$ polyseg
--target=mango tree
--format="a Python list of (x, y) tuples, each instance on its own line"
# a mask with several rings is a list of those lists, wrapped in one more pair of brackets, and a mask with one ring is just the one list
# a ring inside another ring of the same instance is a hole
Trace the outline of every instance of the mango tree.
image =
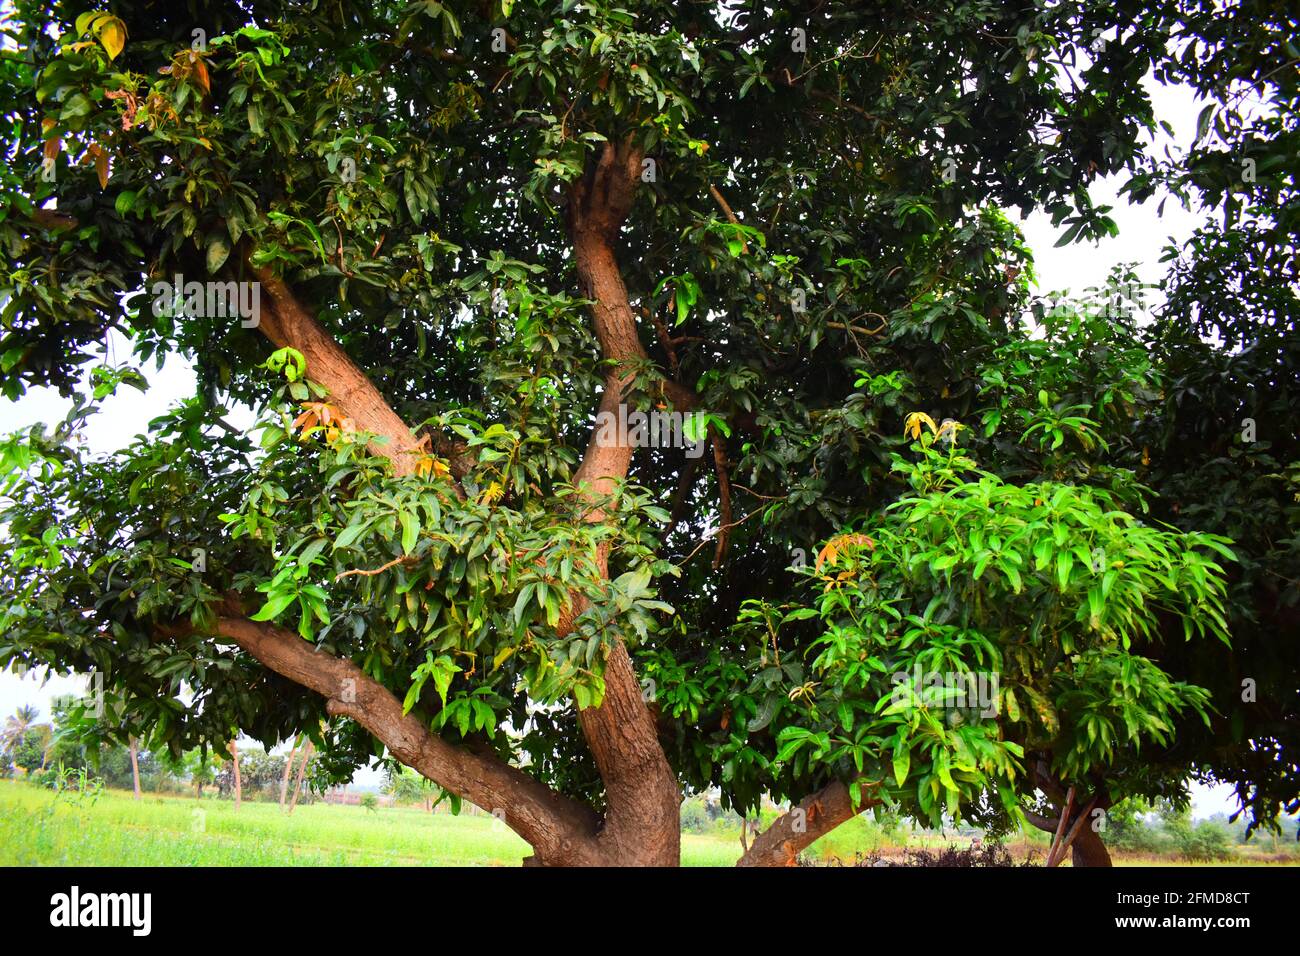
[[(171, 4), (124, 0), (90, 11), (46, 0), (9, 4), (0, 63), (0, 324), (4, 395), (53, 386), (74, 402), (66, 421), (5, 439), (0, 662), (99, 673), (119, 721), (102, 733), (159, 752), (224, 746), (233, 728), (269, 746), (305, 732), (324, 778), (342, 780), (374, 758), (399, 762), (506, 821), (546, 864), (676, 865), (681, 792), (719, 787), (728, 807), (749, 812), (765, 793), (793, 805), (743, 861), (781, 863), (873, 800), (907, 802), (910, 813), (1042, 812), (1055, 784), (1067, 788), (1056, 818), (1067, 823), (1169, 736), (1171, 717), (1202, 714), (1211, 704), (1138, 649), (1181, 621), (1220, 637), (1217, 538), (1173, 535), (1137, 520), (1135, 417), (1161, 387), (1141, 349), (1089, 354), (1083, 379), (1067, 374), (1075, 345), (1034, 332), (1031, 257), (1006, 209), (1048, 212), (1069, 243), (1111, 235), (1116, 226), (1087, 190), (1100, 175), (1151, 173), (1143, 146), (1158, 124), (1142, 77), (1211, 62), (1238, 39), (1220, 29), (1226, 16), (1264, 49), (1279, 26), (1267, 10), (1204, 11), (1195, 3), (781, 3), (442, 2)], [(856, 652), (905, 662), (929, 648), (969, 668), (1008, 668), (999, 720), (935, 732), (924, 707), (877, 713), (883, 687), (834, 655), (848, 612), (863, 619)], [(104, 402), (168, 360), (192, 364), (198, 387), (120, 451), (90, 455), (80, 440)], [(896, 470), (911, 412), (971, 424), (970, 451), (994, 477), (916, 490)], [(870, 565), (782, 626), (775, 647), (754, 624), (755, 600), (793, 604), (803, 596), (800, 561), (845, 534), (865, 535), (895, 567)], [(897, 522), (943, 494), (984, 546), (944, 552), (931, 524)], [(1096, 570), (1074, 549), (1086, 538), (1125, 567)], [(1252, 58), (1247, 79), (1275, 85), (1290, 78)], [(1165, 779), (1183, 779), (1197, 758), (1166, 755)], [(871, 743), (844, 751), (827, 720)], [(1024, 382), (1035, 368), (1059, 383)]]

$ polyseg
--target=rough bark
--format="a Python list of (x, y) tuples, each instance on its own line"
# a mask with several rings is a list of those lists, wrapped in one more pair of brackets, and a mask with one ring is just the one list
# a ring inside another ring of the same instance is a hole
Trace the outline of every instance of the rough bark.
[(543, 862), (562, 864), (598, 862), (595, 815), (589, 808), (563, 797), (530, 776), (491, 755), (471, 752), (451, 745), (430, 732), (415, 716), (403, 715), (401, 701), (352, 663), (318, 650), (293, 633), (274, 626), (241, 618), (220, 618), (216, 630), (272, 670), (326, 697), (329, 713), (354, 718), (382, 741), (397, 759), (447, 789), (487, 811), (502, 810), (506, 824), (532, 845)]
[[(580, 711), (579, 721), (605, 785), (607, 809), (598, 839), (604, 862), (616, 865), (677, 866), (680, 861), (680, 789), (658, 739), (656, 728), (622, 641), (615, 643), (605, 663), (605, 695), (600, 705)], [(636, 364), (647, 359), (614, 251), (618, 233), (632, 205), (641, 169), (641, 153), (628, 142), (617, 145), (607, 143), (595, 165), (571, 188), (567, 213), (577, 272), (584, 296), (592, 300), (593, 325), (604, 359), (611, 361), (598, 411), (614, 415), (634, 380)], [(595, 429), (574, 480), (591, 505), (585, 519), (598, 523), (607, 517), (599, 504), (628, 473), (634, 448), (623, 433), (612, 444), (599, 441), (600, 429)], [(575, 598), (560, 631), (567, 631), (585, 606)], [(596, 558), (602, 576), (608, 577), (608, 549), (602, 548)]]
[(825, 834), (877, 803), (874, 799), (865, 798), (857, 808), (853, 806), (848, 784), (836, 781), (804, 799), (796, 806), (773, 822), (771, 826), (756, 838), (738, 862), (736, 866), (749, 867), (794, 866), (799, 853)]
[[(1059, 865), (1067, 849), (1071, 851), (1072, 866), (1112, 866), (1111, 858), (1099, 833), (1092, 828), (1094, 810), (1108, 810), (1112, 802), (1100, 784), (1094, 796), (1086, 801), (1080, 800), (1083, 807), (1074, 817), (1063, 841), (1058, 834), (1053, 840), (1053, 849), (1059, 848), (1055, 856), (1049, 852), (1048, 866)], [(1039, 788), (1058, 809), (1056, 817), (1047, 817), (1031, 812), (1025, 814), (1031, 824), (1046, 832), (1059, 834), (1067, 824), (1068, 811), (1062, 814), (1061, 809), (1070, 806), (1069, 793), (1053, 775), (1044, 760), (1038, 760), (1033, 767), (1034, 779)]]
[(138, 747), (136, 738), (133, 736), (129, 738), (129, 752), (132, 771), (133, 793), (133, 797), (136, 801), (141, 799), (141, 791), (138, 761)]
[(359, 430), (376, 435), (369, 447), (372, 453), (391, 459), (396, 475), (413, 474), (422, 446), (405, 422), (393, 411), (377, 388), (336, 342), (307, 311), (281, 280), (265, 267), (254, 271), (269, 300), (263, 302), (258, 329), (277, 346), (293, 348), (302, 354), (306, 362), (308, 378), (329, 389), (328, 401)]
[(1090, 825), (1085, 825), (1071, 845), (1072, 857), (1072, 866), (1077, 867), (1109, 867), (1113, 865), (1110, 855), (1099, 833), (1093, 830)]
[(287, 797), (288, 783), (292, 770), (296, 754), (301, 741), (301, 734), (295, 740), (287, 757), (281, 783), (279, 799), (279, 805), (283, 809)]
[(234, 797), (234, 803), (235, 809), (239, 809), (242, 802), (242, 789), (238, 750), (236, 741), (232, 739), (229, 744), (229, 748), (232, 758), (233, 775)]
[(302, 787), (305, 772), (314, 751), (314, 742), (309, 739), (301, 752), (300, 760), (295, 780), (293, 793), (287, 812), (292, 813), (296, 806)]

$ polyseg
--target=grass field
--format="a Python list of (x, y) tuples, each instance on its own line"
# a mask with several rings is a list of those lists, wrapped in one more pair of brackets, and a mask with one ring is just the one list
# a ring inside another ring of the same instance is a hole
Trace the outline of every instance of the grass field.
[[(284, 814), (276, 804), (245, 802), (237, 812), (231, 801), (147, 794), (138, 802), (128, 793), (107, 790), (96, 800), (79, 803), (76, 794), (60, 797), (22, 782), (0, 780), (0, 865), (139, 866), (360, 866), (425, 865), (516, 866), (530, 853), (528, 845), (490, 816), (431, 814), (415, 808), (380, 808), (373, 812), (356, 805), (300, 804), (291, 816)], [(737, 842), (719, 837), (684, 835), (683, 863), (698, 866), (733, 864), (741, 852)]]
[[(357, 805), (305, 804), (287, 816), (275, 803), (245, 802), (237, 812), (231, 801), (149, 793), (136, 802), (128, 792), (105, 791), (93, 801), (69, 793), (61, 797), (23, 781), (0, 781), (0, 866), (517, 866), (530, 851), (526, 843), (489, 815), (429, 813), (417, 808), (381, 807), (373, 812)], [(864, 819), (850, 822), (809, 849), (814, 858), (852, 861), (856, 854), (882, 848), (890, 858), (902, 855), (898, 848), (881, 846)], [(731, 866), (740, 854), (738, 832), (713, 835), (683, 834), (683, 864), (690, 866)], [(1300, 856), (1271, 854), (1262, 843), (1239, 848), (1227, 865), (1297, 865)], [(1112, 853), (1116, 866), (1189, 865), (1171, 857)], [(1012, 841), (1007, 847), (1017, 861), (1032, 855), (1039, 863), (1045, 855), (1045, 842)], [(907, 841), (910, 847), (938, 848), (948, 841), (937, 834), (915, 833)]]

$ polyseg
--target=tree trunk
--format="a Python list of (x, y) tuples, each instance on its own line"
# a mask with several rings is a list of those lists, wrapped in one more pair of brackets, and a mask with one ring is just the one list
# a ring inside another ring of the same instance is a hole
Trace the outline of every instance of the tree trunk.
[[(676, 866), (680, 864), (680, 788), (660, 742), (624, 644), (620, 640), (613, 643), (605, 664), (605, 695), (600, 705), (579, 710), (579, 722), (604, 782), (607, 808), (597, 840), (603, 861), (609, 865)], [(641, 154), (628, 140), (620, 144), (606, 143), (597, 163), (572, 185), (568, 197), (567, 218), (577, 274), (585, 297), (592, 300), (593, 327), (604, 359), (610, 362), (598, 411), (621, 421), (618, 410), (626, 390), (634, 384), (638, 365), (647, 360), (614, 251), (614, 244), (633, 203), (641, 171)], [(589, 507), (584, 519), (594, 524), (607, 520), (600, 503), (628, 474), (634, 448), (627, 434), (619, 434), (613, 442), (599, 440), (605, 429), (595, 428), (573, 482)], [(564, 634), (586, 605), (575, 597), (559, 631)], [(595, 557), (601, 576), (608, 578), (608, 546), (602, 546)]]
[(1113, 865), (1110, 855), (1099, 833), (1093, 830), (1091, 826), (1085, 825), (1078, 834), (1071, 846), (1072, 854), (1072, 866), (1077, 867), (1109, 867)]
[[(1093, 829), (1095, 814), (1099, 811), (1103, 813), (1111, 807), (1111, 800), (1102, 783), (1097, 783), (1094, 788), (1096, 795), (1085, 803), (1075, 816), (1061, 853), (1067, 848), (1071, 851), (1072, 865), (1077, 866), (1112, 866), (1111, 858), (1098, 831)], [(1027, 811), (1026, 816), (1030, 823), (1044, 832), (1060, 834), (1065, 828), (1073, 791), (1068, 792), (1051, 773), (1045, 760), (1038, 760), (1033, 766), (1033, 774), (1038, 787), (1057, 808), (1056, 817), (1046, 817)], [(1060, 859), (1052, 860), (1049, 853), (1048, 865), (1059, 864)], [(1052, 846), (1056, 847), (1059, 840), (1054, 838)]]
[(281, 783), (279, 799), (279, 804), (282, 809), (284, 808), (287, 796), (288, 782), (290, 778), (294, 761), (301, 739), (301, 734), (295, 740), (286, 761)]
[(231, 740), (229, 747), (232, 756), (233, 770), (234, 804), (236, 810), (240, 809), (242, 798), (242, 791), (239, 758), (236, 740)]
[(291, 813), (296, 806), (303, 781), (306, 768), (314, 751), (314, 742), (309, 739), (303, 749), (300, 762), (297, 773), (293, 792), (290, 804), (287, 811)]
[[(220, 619), (218, 633), (234, 641), (269, 668), (324, 695), (330, 715), (352, 717), (376, 735), (399, 761), (486, 811), (505, 814), (505, 822), (535, 848), (532, 864), (678, 865), (680, 861), (680, 790), (625, 647), (616, 638), (604, 666), (605, 693), (600, 705), (579, 710), (578, 720), (604, 783), (606, 811), (602, 820), (590, 808), (557, 793), (491, 754), (450, 746), (401, 709), (401, 702), (353, 664), (310, 649), (288, 631), (246, 620), (237, 596), (231, 601), (239, 617)], [(614, 414), (647, 358), (613, 249), (640, 184), (642, 154), (630, 140), (605, 144), (598, 158), (570, 188), (566, 216), (579, 280), (591, 306), (594, 331), (608, 366), (599, 409)], [(311, 378), (329, 387), (332, 402), (361, 429), (380, 437), (370, 448), (391, 460), (397, 475), (411, 474), (422, 446), (376, 388), (278, 278), (265, 269), (257, 273), (270, 299), (259, 329), (277, 345), (293, 347), (305, 355)], [(611, 442), (599, 441), (597, 428), (574, 478), (591, 524), (608, 520), (601, 502), (628, 474), (634, 446), (624, 433)], [(575, 591), (559, 628), (562, 637), (586, 607)], [(608, 579), (607, 544), (594, 555), (601, 574)], [(306, 763), (304, 758), (289, 810), (296, 804)]]
[(141, 792), (136, 738), (133, 736), (129, 738), (129, 751), (132, 770), (133, 786), (133, 797), (136, 801), (141, 799)]

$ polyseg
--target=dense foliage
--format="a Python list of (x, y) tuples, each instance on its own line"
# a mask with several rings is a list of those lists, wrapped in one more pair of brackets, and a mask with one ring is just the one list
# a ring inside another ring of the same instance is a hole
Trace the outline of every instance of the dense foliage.
[[(1190, 772), (1233, 782), (1260, 821), (1297, 802), (1296, 517), (1296, 87), (1294, 17), (1274, 2), (834, 3), (375, 2), (109, 3), (100, 17), (63, 2), (16, 0), (4, 28), (0, 194), (0, 361), (8, 398), (45, 384), (75, 398), (67, 422), (5, 441), (0, 661), (102, 672), (114, 715), (102, 733), (176, 753), (246, 733), (269, 744), (309, 732), (338, 780), (386, 748), (307, 689), (215, 634), (231, 602), (358, 666), (442, 738), (511, 762), (560, 792), (602, 809), (607, 793), (577, 716), (605, 700), (605, 664), (619, 642), (629, 645), (668, 761), (686, 789), (720, 788), (728, 808), (801, 799), (836, 781), (930, 819), (945, 811), (992, 819), (1039, 807), (1038, 764), (1060, 785), (1111, 798), (1178, 794)], [(1087, 187), (1113, 173), (1139, 198), (1171, 193), (1221, 213), (1172, 258), (1157, 320), (1140, 322), (1123, 274), (1101, 303), (1035, 301), (1032, 259), (1007, 211), (1048, 210), (1069, 243), (1108, 236), (1116, 227)], [(644, 356), (610, 355), (596, 291), (574, 263), (580, 204), (613, 155), (641, 157), (634, 200), (613, 233)], [(647, 448), (599, 501), (576, 478), (610, 364), (629, 372), (628, 407), (684, 411), (707, 450)], [(295, 341), (276, 341), (292, 294), (421, 439), (411, 467), (394, 466)], [(192, 361), (200, 388), (116, 455), (89, 456), (74, 439), (117, 388), (147, 386), (149, 361)], [(895, 699), (893, 672), (997, 673), (997, 715), (949, 717), (945, 697)], [(1210, 98), (1196, 145), (1183, 156), (1156, 156), (1148, 74)], [(184, 281), (262, 282), (263, 328), (164, 285)], [(225, 420), (237, 405), (261, 416), (251, 435)], [(108, 337), (129, 339), (133, 354), (113, 359)]]

